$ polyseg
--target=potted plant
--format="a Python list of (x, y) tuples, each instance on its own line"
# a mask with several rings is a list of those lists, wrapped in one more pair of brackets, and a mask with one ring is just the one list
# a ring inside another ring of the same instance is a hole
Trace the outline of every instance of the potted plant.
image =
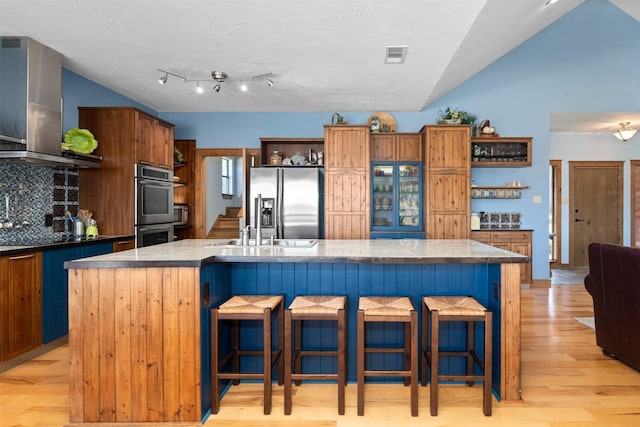
[(438, 123), (445, 124), (473, 124), (476, 118), (476, 116), (461, 110), (455, 109), (447, 107), (444, 112), (440, 111), (439, 110)]

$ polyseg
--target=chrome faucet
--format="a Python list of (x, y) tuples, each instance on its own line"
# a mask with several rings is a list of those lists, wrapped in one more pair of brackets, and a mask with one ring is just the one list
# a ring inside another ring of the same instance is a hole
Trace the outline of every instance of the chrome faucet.
[(255, 214), (255, 218), (256, 226), (255, 224), (256, 234), (256, 246), (260, 246), (262, 241), (262, 197), (260, 192), (257, 196), (257, 208)]

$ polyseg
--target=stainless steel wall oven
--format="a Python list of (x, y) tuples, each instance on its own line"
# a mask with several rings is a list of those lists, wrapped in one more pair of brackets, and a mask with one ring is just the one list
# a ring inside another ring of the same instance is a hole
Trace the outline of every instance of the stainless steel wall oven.
[(136, 247), (168, 242), (173, 240), (173, 171), (154, 167), (142, 164), (135, 164), (135, 215), (136, 237)]

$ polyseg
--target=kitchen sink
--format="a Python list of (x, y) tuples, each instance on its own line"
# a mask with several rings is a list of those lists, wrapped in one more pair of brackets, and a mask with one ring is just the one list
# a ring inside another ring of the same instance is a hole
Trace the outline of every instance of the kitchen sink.
[[(273, 246), (287, 248), (309, 248), (315, 246), (317, 243), (317, 239), (274, 239)], [(227, 240), (218, 242), (214, 242), (206, 245), (206, 247), (243, 247), (242, 240), (238, 239)], [(270, 239), (262, 239), (262, 246), (268, 247), (272, 245)], [(248, 243), (248, 247), (256, 247), (256, 239), (250, 239)]]

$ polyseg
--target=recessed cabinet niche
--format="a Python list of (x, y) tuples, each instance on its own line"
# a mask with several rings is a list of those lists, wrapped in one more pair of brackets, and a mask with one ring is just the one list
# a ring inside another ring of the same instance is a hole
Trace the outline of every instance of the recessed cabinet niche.
[[(324, 152), (324, 138), (302, 138), (264, 137), (260, 139), (261, 154), (260, 161), (261, 165), (266, 166), (271, 165), (270, 159), (271, 155), (274, 151), (278, 151), (282, 158), (291, 158), (294, 154), (299, 154), (303, 155), (308, 163), (313, 163), (318, 161), (318, 153)], [(310, 154), (313, 158), (309, 159)]]
[(471, 140), (471, 151), (472, 167), (522, 167), (531, 166), (532, 141), (532, 137), (473, 137)]

